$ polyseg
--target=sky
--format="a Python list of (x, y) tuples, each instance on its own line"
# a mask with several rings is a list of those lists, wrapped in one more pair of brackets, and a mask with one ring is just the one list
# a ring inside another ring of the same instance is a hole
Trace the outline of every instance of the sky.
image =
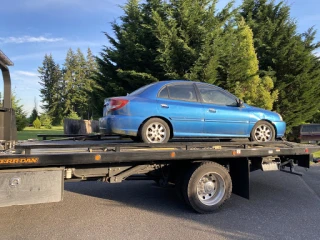
[[(1, 0), (0, 27), (0, 49), (13, 61), (14, 66), (10, 67), (12, 86), (12, 90), (20, 101), (29, 116), (36, 103), (41, 113), (41, 99), (39, 89), (40, 89), (38, 69), (42, 64), (45, 54), (52, 54), (55, 61), (61, 65), (63, 63), (69, 48), (75, 50), (79, 47), (84, 54), (89, 47), (95, 55), (99, 55), (103, 46), (108, 44), (107, 40), (103, 32), (107, 32), (112, 34), (111, 24), (114, 20), (118, 21), (123, 12), (119, 6), (125, 4), (126, 0), (19, 0), (9, 1)], [(320, 42), (320, 0), (287, 0), (285, 1), (291, 8), (291, 17), (297, 21), (298, 27), (298, 32), (301, 33), (313, 26), (319, 30), (316, 40)], [(220, 0), (217, 7), (221, 8), (227, 4), (228, 0)], [(3, 92), (3, 82), (0, 76), (0, 92)], [(236, 0), (235, 6), (240, 4), (242, 0)]]

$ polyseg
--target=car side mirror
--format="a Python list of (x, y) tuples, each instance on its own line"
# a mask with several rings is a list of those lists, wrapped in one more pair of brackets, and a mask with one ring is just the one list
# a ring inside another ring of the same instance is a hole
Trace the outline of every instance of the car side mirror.
[(237, 100), (238, 106), (239, 107), (243, 107), (244, 104), (242, 100), (240, 99)]

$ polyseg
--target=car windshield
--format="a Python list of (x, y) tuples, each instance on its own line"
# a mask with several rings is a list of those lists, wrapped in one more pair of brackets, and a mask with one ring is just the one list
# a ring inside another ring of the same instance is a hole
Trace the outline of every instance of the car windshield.
[(127, 95), (129, 96), (133, 96), (141, 94), (141, 93), (151, 86), (155, 84), (156, 83), (151, 83), (153, 84), (146, 85), (140, 88), (129, 94)]

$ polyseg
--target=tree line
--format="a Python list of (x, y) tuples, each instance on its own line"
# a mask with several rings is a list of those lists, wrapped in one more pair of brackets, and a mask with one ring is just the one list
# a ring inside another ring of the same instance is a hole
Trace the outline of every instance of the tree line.
[(320, 59), (314, 54), (320, 45), (315, 39), (316, 30), (312, 27), (302, 34), (297, 31), (297, 23), (290, 15), (290, 7), (282, 1), (254, 0), (244, 0), (239, 8), (234, 8), (234, 3), (230, 2), (223, 9), (217, 9), (217, 0), (147, 0), (140, 3), (138, 0), (130, 0), (122, 7), (124, 12), (119, 21), (111, 23), (113, 31), (105, 33), (107, 41), (100, 54), (95, 60), (92, 54), (85, 59), (79, 50), (75, 53), (69, 50), (65, 63), (62, 68), (55, 64), (51, 55), (46, 55), (43, 66), (39, 68), (42, 100), (44, 104), (44, 110), (58, 122), (65, 115), (73, 111), (83, 118), (100, 117), (104, 98), (125, 95), (146, 84), (158, 81), (172, 79), (187, 79), (215, 84), (233, 93), (249, 104), (279, 112), (287, 123), (289, 131), (294, 126), (310, 121), (320, 121), (319, 116), (320, 102), (318, 98), (320, 90)]
[(45, 113), (52, 121), (52, 125), (60, 125), (63, 118), (68, 117), (76, 118), (78, 116), (83, 119), (90, 119), (92, 116), (93, 106), (91, 102), (92, 87), (94, 83), (92, 79), (92, 74), (96, 72), (96, 61), (90, 49), (88, 48), (86, 58), (79, 48), (75, 53), (72, 49), (69, 49), (62, 67), (55, 62), (52, 55), (45, 55), (42, 65), (38, 70), (39, 74), (41, 89), (40, 88), (41, 98), (43, 103), (42, 107)]

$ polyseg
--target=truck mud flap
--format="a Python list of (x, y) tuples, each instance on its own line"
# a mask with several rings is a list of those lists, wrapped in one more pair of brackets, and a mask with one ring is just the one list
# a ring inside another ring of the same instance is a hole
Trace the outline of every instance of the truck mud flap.
[(249, 160), (246, 158), (237, 158), (239, 159), (234, 159), (229, 162), (230, 168), (230, 173), (232, 181), (232, 183), (233, 193), (242, 197), (249, 199), (250, 193), (250, 173)]

